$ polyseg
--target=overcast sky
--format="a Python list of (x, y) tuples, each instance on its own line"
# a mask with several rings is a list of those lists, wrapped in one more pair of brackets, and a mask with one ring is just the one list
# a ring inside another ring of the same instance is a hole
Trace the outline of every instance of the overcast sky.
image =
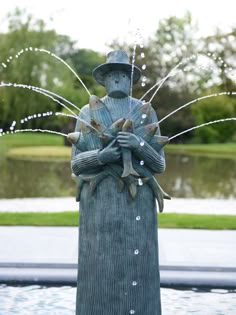
[(118, 37), (124, 39), (130, 38), (130, 34), (139, 27), (141, 35), (145, 38), (153, 33), (156, 29), (160, 19), (173, 15), (178, 17), (182, 17), (186, 11), (190, 11), (194, 19), (199, 25), (200, 32), (207, 35), (212, 33), (217, 26), (226, 31), (236, 24), (236, 0), (212, 1), (214, 0), (166, 0), (162, 1), (152, 0), (119, 0), (115, 1), (103, 0), (92, 1), (86, 0), (68, 0), (64, 1), (60, 0), (37, 1), (31, 0), (10, 0), (6, 1), (2, 0), (0, 7), (0, 30), (4, 32), (6, 23), (6, 14), (17, 6), (20, 8), (25, 8), (36, 17), (44, 19), (47, 24), (62, 34), (66, 34), (78, 42), (78, 46), (82, 48), (89, 48), (103, 52), (107, 52), (106, 43)]

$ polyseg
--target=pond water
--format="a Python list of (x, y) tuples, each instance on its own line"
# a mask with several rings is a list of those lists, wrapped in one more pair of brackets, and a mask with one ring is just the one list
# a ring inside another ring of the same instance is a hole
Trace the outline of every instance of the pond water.
[[(198, 198), (236, 198), (236, 160), (232, 159), (222, 159), (196, 156), (174, 155), (167, 155), (167, 167), (164, 174), (158, 176), (158, 180), (163, 188), (167, 192), (173, 197)], [(12, 160), (1, 158), (0, 163), (0, 198), (42, 197), (75, 196), (75, 185), (70, 176), (70, 162), (39, 162)]]
[[(0, 288), (0, 315), (11, 315), (15, 314), (22, 315), (75, 315), (75, 308), (76, 288), (72, 287), (46, 287), (36, 286), (14, 287), (2, 285)], [(161, 290), (163, 315), (185, 315), (189, 314), (202, 315), (231, 315), (235, 314), (236, 306), (236, 290), (226, 291), (228, 290), (217, 290), (201, 291), (197, 289), (189, 290), (181, 290), (162, 288)]]

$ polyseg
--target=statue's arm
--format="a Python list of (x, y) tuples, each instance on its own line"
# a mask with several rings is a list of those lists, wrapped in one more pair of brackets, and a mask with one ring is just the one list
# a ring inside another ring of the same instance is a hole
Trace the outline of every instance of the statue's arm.
[[(92, 150), (83, 152), (83, 151), (78, 148), (74, 145), (72, 147), (71, 166), (72, 172), (77, 176), (85, 172), (90, 171), (94, 168), (96, 168), (101, 165), (102, 165), (101, 161), (99, 159), (98, 154), (99, 150)], [(89, 116), (88, 106), (85, 106), (81, 111), (79, 117), (80, 118), (86, 120)], [(78, 118), (75, 129), (75, 133), (80, 131), (80, 121)]]
[[(115, 145), (115, 141), (112, 141), (111, 143), (101, 150), (101, 149), (92, 150), (88, 151), (84, 151), (84, 152), (73, 146), (72, 151), (71, 165), (72, 171), (77, 176), (85, 172), (90, 171), (94, 169), (98, 170), (98, 168), (109, 163), (114, 163), (120, 159), (120, 148)], [(80, 122), (78, 118), (75, 130), (77, 133), (80, 129)], [(85, 113), (86, 111), (86, 106), (82, 113), (81, 113), (80, 117), (86, 117)]]
[[(157, 145), (155, 150), (152, 146), (139, 136), (136, 135), (132, 133), (126, 132), (119, 132), (118, 135), (117, 140), (120, 146), (123, 147), (128, 148), (132, 150), (137, 159), (142, 160), (143, 160), (146, 165), (147, 166), (155, 173), (160, 173), (164, 172), (165, 168), (165, 159), (163, 150), (160, 146), (159, 148)], [(158, 122), (157, 117), (155, 112), (153, 109), (151, 116), (151, 123)], [(158, 128), (157, 136), (161, 134)]]
[(71, 160), (71, 167), (74, 174), (78, 176), (79, 175), (85, 172), (90, 171), (93, 169), (97, 169), (99, 165), (100, 166), (104, 164), (99, 160), (98, 154), (99, 150), (92, 150), (90, 151), (82, 152), (75, 155)]
[(72, 157), (71, 164), (72, 172), (77, 176), (87, 171), (91, 171), (93, 168), (96, 169), (100, 166), (101, 166), (118, 161), (120, 158), (120, 148), (114, 146), (114, 143), (110, 143), (108, 146), (101, 150), (100, 149), (83, 152), (80, 152), (76, 151), (79, 153), (73, 155), (73, 150), (72, 153)]
[(163, 173), (165, 169), (166, 165), (165, 160), (163, 149), (162, 149), (158, 152), (145, 141), (141, 139), (140, 138), (140, 143), (144, 143), (143, 147), (140, 145), (133, 151), (135, 155), (139, 160), (143, 160), (146, 166), (147, 165), (153, 172), (158, 173)]
[[(163, 173), (165, 169), (166, 165), (165, 160), (164, 150), (161, 148), (158, 150), (154, 149), (151, 145), (139, 137), (139, 144), (134, 150), (134, 153), (138, 159), (143, 160), (146, 165), (156, 173)], [(157, 116), (154, 110), (153, 109), (151, 116), (152, 123), (157, 122), (158, 122)], [(160, 135), (160, 128), (158, 128), (157, 135)], [(143, 144), (145, 145), (140, 145), (140, 143)]]

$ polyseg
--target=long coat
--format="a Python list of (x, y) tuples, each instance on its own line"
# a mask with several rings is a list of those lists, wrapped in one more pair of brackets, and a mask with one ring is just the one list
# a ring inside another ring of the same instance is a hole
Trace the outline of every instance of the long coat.
[[(76, 315), (123, 315), (127, 314), (146, 315), (161, 315), (160, 286), (157, 228), (156, 201), (152, 189), (146, 184), (137, 187), (137, 194), (133, 201), (126, 187), (122, 192), (118, 191), (117, 183), (114, 177), (108, 176), (97, 185), (96, 189), (92, 194), (89, 182), (85, 181), (80, 192), (80, 216), (78, 275), (76, 310)], [(85, 151), (74, 149), (72, 155), (72, 169), (76, 176), (81, 176), (86, 173), (91, 173), (101, 171), (103, 167), (98, 158), (98, 149)], [(154, 174), (164, 172), (165, 162), (163, 151), (156, 152), (147, 142), (133, 153), (133, 158), (140, 162)], [(102, 99), (111, 115), (113, 122), (120, 118), (128, 118), (131, 109), (138, 104), (137, 100), (129, 97), (117, 99), (106, 96)], [(87, 104), (82, 110), (80, 117), (89, 121), (89, 108)], [(153, 122), (158, 121), (154, 109), (149, 119)], [(76, 130), (78, 131), (81, 125), (78, 120)]]

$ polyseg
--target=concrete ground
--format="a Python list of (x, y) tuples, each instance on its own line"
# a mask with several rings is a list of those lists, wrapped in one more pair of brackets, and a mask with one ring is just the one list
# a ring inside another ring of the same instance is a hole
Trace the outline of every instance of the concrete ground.
[[(0, 227), (0, 283), (15, 284), (28, 284), (71, 285), (76, 285), (78, 245), (78, 229), (73, 227)], [(200, 230), (178, 229), (159, 229), (159, 245), (160, 259), (161, 281), (161, 286), (229, 288), (236, 288), (236, 231), (216, 231)]]
[[(202, 199), (180, 198), (174, 198), (171, 200), (165, 200), (164, 212), (190, 213), (201, 214), (217, 214), (236, 215), (236, 199)], [(0, 212), (32, 212), (47, 211), (51, 212), (68, 211), (74, 211), (79, 208), (79, 204), (76, 202), (74, 197), (67, 197), (63, 198), (34, 198), (12, 199), (0, 199)]]
[[(23, 284), (76, 285), (78, 245), (78, 229), (73, 227), (2, 227), (0, 229), (0, 283), (13, 284)], [(229, 288), (236, 288), (236, 231), (216, 231), (181, 229), (159, 229), (159, 241), (161, 284), (163, 286)], [(227, 200), (219, 199), (190, 199), (174, 198), (170, 201), (165, 201), (164, 213), (176, 212), (181, 213), (210, 214), (216, 214), (236, 215), (236, 199)], [(0, 199), (0, 212), (33, 211), (33, 212), (46, 211), (52, 212), (77, 210), (79, 206), (71, 196), (64, 198), (36, 198), (14, 199)]]

